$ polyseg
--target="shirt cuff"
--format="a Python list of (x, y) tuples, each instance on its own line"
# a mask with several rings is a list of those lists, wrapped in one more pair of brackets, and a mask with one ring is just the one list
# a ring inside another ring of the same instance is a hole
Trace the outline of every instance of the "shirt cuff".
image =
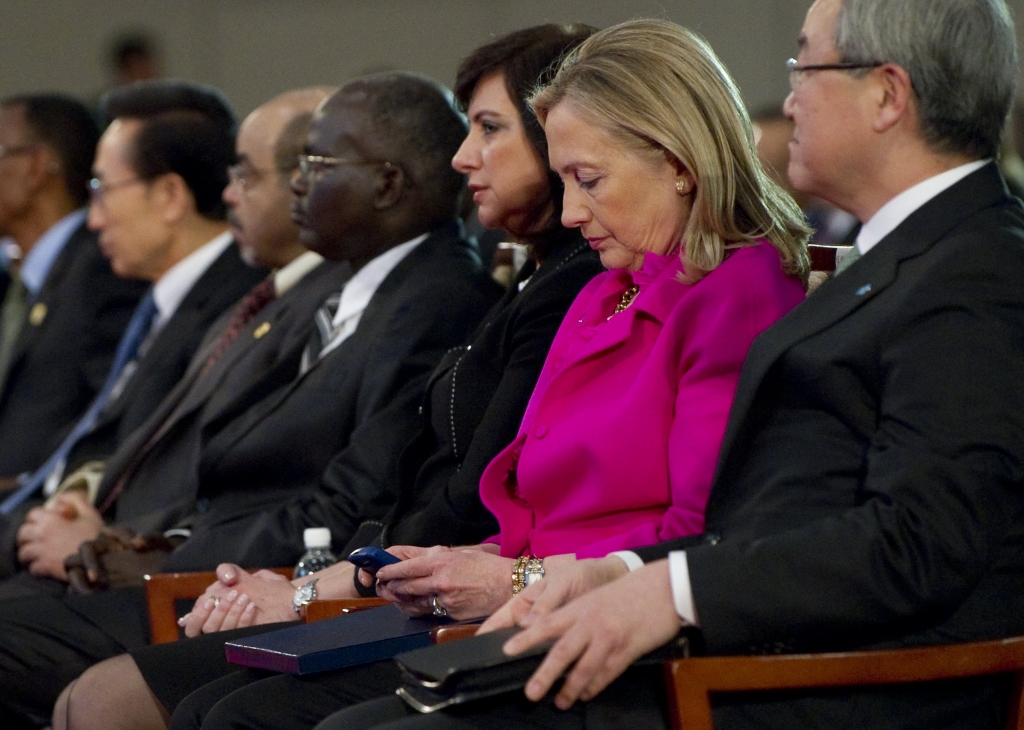
[(634, 552), (626, 550), (609, 553), (608, 555), (620, 558), (626, 565), (631, 572), (635, 571), (644, 566), (643, 560)]
[(674, 605), (677, 613), (686, 625), (699, 626), (698, 618), (696, 614), (685, 551), (672, 551), (668, 555), (671, 585)]

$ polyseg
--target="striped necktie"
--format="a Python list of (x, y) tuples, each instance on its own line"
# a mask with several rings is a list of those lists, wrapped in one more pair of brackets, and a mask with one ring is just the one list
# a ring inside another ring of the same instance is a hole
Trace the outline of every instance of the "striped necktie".
[(328, 297), (317, 312), (314, 318), (314, 329), (304, 351), (299, 372), (303, 374), (309, 370), (318, 358), (320, 353), (332, 340), (335, 332), (333, 321), (340, 305), (341, 293), (339, 292)]
[(103, 409), (107, 404), (126, 366), (135, 359), (140, 347), (150, 331), (157, 309), (151, 289), (138, 306), (117, 348), (113, 364), (101, 390), (88, 409), (64, 440), (41, 467), (31, 474), (18, 479), (23, 484), (0, 505), (0, 514), (9, 514), (41, 488), (52, 471), (64, 463), (78, 441), (94, 427)]

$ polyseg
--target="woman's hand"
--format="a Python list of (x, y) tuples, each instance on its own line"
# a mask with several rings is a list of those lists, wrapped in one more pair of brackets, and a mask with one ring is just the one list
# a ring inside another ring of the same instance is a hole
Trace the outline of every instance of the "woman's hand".
[(291, 602), (296, 586), (285, 577), (271, 571), (261, 570), (251, 574), (234, 564), (220, 564), (217, 569), (218, 581), (210, 585), (194, 605), (192, 611), (179, 620), (179, 625), (184, 627), (186, 636), (195, 637), (202, 633), (210, 633), (261, 624), (285, 621), (299, 620)]
[(528, 621), (525, 629), (507, 641), (503, 648), (506, 654), (513, 655), (551, 639), (558, 639), (526, 685), (525, 693), (533, 702), (542, 699), (557, 680), (575, 662), (554, 702), (561, 709), (567, 709), (578, 699), (588, 702), (624, 671), (629, 665), (648, 652), (672, 640), (682, 624), (674, 608), (667, 560), (660, 560), (586, 594), (548, 614)]
[(544, 559), (545, 577), (522, 591), (498, 610), (480, 627), (479, 634), (515, 625), (526, 626), (576, 598), (627, 574), (629, 570), (624, 561), (614, 556), (597, 559), (576, 560), (573, 555), (557, 555)]
[(433, 599), (455, 619), (475, 618), (489, 615), (512, 597), (512, 570), (513, 560), (496, 555), (489, 549), (482, 549), (478, 546), (459, 548), (436, 547), (427, 549), (398, 546), (388, 550), (403, 558), (403, 562), (383, 567), (377, 574), (379, 596), (395, 602), (401, 609), (413, 615), (430, 614), (433, 610)]

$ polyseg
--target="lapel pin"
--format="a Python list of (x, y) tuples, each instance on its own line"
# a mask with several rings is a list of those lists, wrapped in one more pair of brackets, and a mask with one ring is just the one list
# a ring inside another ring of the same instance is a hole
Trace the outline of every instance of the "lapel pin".
[(253, 335), (254, 339), (260, 339), (269, 332), (271, 328), (271, 324), (265, 321), (261, 324), (254, 330)]
[(48, 312), (48, 309), (45, 303), (40, 302), (35, 304), (34, 304), (29, 313), (29, 321), (32, 326), (38, 326), (42, 324), (46, 317)]
[(855, 295), (859, 297), (865, 295), (871, 291), (872, 285), (868, 283), (856, 290)]

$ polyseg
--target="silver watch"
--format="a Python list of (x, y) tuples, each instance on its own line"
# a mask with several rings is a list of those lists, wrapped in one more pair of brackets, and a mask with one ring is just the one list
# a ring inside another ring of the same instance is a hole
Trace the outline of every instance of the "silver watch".
[(295, 590), (292, 600), (292, 604), (294, 609), (297, 614), (301, 615), (302, 609), (317, 598), (317, 593), (315, 585), (320, 578), (314, 578)]

